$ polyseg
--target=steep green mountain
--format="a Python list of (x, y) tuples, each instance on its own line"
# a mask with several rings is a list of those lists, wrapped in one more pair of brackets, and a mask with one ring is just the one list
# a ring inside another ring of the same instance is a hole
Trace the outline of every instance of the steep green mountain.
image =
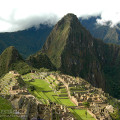
[(97, 24), (97, 19), (101, 19), (101, 16), (91, 16), (91, 17), (87, 19), (79, 18), (80, 21), (83, 26), (87, 28), (85, 29), (88, 29), (92, 35), (96, 38), (102, 39), (105, 43), (113, 43), (120, 44), (120, 26), (118, 23), (117, 26), (113, 27), (110, 27), (110, 22), (108, 21), (106, 25), (103, 25)]
[(56, 67), (57, 69), (62, 71), (64, 73), (76, 76), (78, 76), (82, 77), (87, 80), (95, 86), (97, 87), (101, 87), (115, 97), (116, 97), (120, 98), (120, 87), (117, 85), (120, 85), (119, 79), (120, 75), (119, 76), (120, 70), (120, 47), (116, 45), (102, 43), (104, 41), (93, 38), (89, 32), (83, 27), (76, 16), (72, 14), (68, 14), (62, 18), (55, 26), (49, 36), (41, 51), (47, 54), (51, 61)]
[(48, 57), (45, 53), (39, 52), (34, 55), (29, 56), (27, 60), (26, 60), (30, 66), (34, 66), (33, 67), (38, 69), (42, 68), (46, 68), (51, 70), (55, 70), (56, 69), (54, 65), (53, 65)]
[(39, 49), (41, 49), (47, 37), (52, 29), (53, 28), (46, 25), (40, 25), (40, 28), (38, 29), (34, 28), (34, 27), (27, 30), (20, 31), (7, 33), (8, 32), (4, 33), (0, 33), (0, 54), (1, 54), (3, 50), (10, 46), (15, 46), (15, 48), (19, 51), (21, 55), (25, 58), (32, 54), (36, 53)]
[(29, 70), (30, 72), (30, 67), (26, 64), (28, 63), (25, 63), (23, 59), (19, 53), (15, 48), (16, 47), (11, 46), (7, 48), (6, 48), (0, 56), (0, 76), (6, 73), (10, 70), (16, 70), (20, 73), (23, 74), (28, 72)]
[[(43, 47), (42, 52), (46, 53), (52, 62), (57, 68), (65, 73), (72, 75), (79, 76), (80, 76), (86, 79), (91, 79), (92, 82), (94, 85), (103, 86), (106, 84), (101, 80), (103, 79), (99, 62), (94, 54), (93, 43), (94, 40), (93, 39), (89, 32), (81, 25), (78, 19), (75, 15), (71, 14), (68, 14), (56, 24), (53, 30), (50, 34), (44, 46)], [(94, 79), (92, 79), (91, 78), (91, 74), (93, 74), (95, 73)], [(100, 80), (99, 85), (97, 83), (96, 78)], [(100, 69), (100, 70), (97, 71), (97, 64)]]

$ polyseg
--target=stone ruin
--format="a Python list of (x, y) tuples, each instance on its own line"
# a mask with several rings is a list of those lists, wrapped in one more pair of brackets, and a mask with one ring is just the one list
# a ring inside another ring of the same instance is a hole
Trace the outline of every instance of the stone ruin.
[[(40, 118), (39, 119), (49, 120), (53, 118), (53, 116), (55, 120), (56, 119), (58, 118), (55, 118), (56, 114), (58, 115), (60, 119), (67, 120), (75, 120), (74, 116), (73, 116), (65, 106), (61, 107), (60, 105), (54, 104), (53, 103), (49, 105), (50, 104), (44, 105), (46, 104), (42, 104), (42, 102), (37, 100), (34, 96), (30, 94), (25, 86), (23, 87), (19, 87), (19, 85), (17, 82), (14, 84), (12, 84), (11, 88), (10, 86), (9, 94), (5, 93), (7, 94), (3, 95), (4, 98), (8, 99), (11, 103), (13, 107), (16, 112), (15, 114), (21, 117), (23, 120), (36, 118), (36, 119)], [(9, 73), (12, 74), (14, 73)]]
[[(108, 105), (106, 101), (107, 101), (107, 100), (106, 96), (109, 94), (105, 94), (103, 90), (100, 88), (96, 88), (94, 87), (84, 80), (80, 78), (78, 78), (76, 79), (70, 76), (66, 75), (61, 75), (55, 74), (53, 75), (54, 74), (50, 75), (53, 78), (57, 80), (55, 81), (61, 81), (64, 85), (65, 86), (68, 93), (68, 97), (70, 98), (72, 102), (76, 104), (79, 108), (83, 108), (84, 106), (83, 107), (83, 102), (89, 102), (90, 104), (90, 108), (88, 109), (91, 114), (93, 114), (93, 115), (96, 119), (105, 120), (111, 120), (109, 113), (109, 112), (105, 107)], [(80, 89), (82, 90), (79, 90)]]

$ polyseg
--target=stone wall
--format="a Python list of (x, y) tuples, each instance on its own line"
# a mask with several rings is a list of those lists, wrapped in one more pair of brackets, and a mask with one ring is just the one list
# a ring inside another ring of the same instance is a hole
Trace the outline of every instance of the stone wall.
[(72, 102), (76, 104), (77, 107), (78, 105), (77, 99), (73, 96), (70, 97), (70, 98)]
[(87, 108), (87, 111), (91, 116), (95, 118), (95, 120), (98, 120), (94, 114), (89, 110)]

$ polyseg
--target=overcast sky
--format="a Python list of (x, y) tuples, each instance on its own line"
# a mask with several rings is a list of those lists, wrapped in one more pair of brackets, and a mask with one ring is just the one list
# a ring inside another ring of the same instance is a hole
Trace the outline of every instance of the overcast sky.
[(83, 16), (88, 16), (101, 14), (102, 19), (97, 20), (99, 23), (104, 24), (104, 22), (108, 21), (108, 20), (112, 21), (112, 26), (116, 25), (119, 21), (120, 23), (120, 0), (0, 0), (0, 32), (5, 32), (16, 31), (26, 29), (31, 27), (34, 26), (38, 27), (39, 24), (46, 24), (53, 25), (66, 14), (69, 13), (73, 13), (77, 15), (78, 17)]

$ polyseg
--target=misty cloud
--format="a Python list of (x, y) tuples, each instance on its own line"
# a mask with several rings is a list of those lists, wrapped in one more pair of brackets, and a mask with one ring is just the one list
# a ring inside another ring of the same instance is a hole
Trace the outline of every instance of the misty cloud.
[(94, 16), (101, 14), (101, 19), (97, 19), (97, 22), (100, 24), (104, 25), (109, 21), (111, 21), (109, 25), (111, 26), (115, 26), (116, 24), (120, 22), (120, 13), (119, 0), (94, 0), (49, 0), (1, 0), (0, 3), (0, 32), (10, 32), (14, 31), (23, 30), (32, 27), (32, 26), (39, 27), (39, 24), (47, 24), (51, 26), (52, 25), (56, 24), (57, 21), (66, 14), (69, 13), (73, 13), (80, 17), (82, 16), (85, 19), (91, 16), (92, 15), (96, 15)]

